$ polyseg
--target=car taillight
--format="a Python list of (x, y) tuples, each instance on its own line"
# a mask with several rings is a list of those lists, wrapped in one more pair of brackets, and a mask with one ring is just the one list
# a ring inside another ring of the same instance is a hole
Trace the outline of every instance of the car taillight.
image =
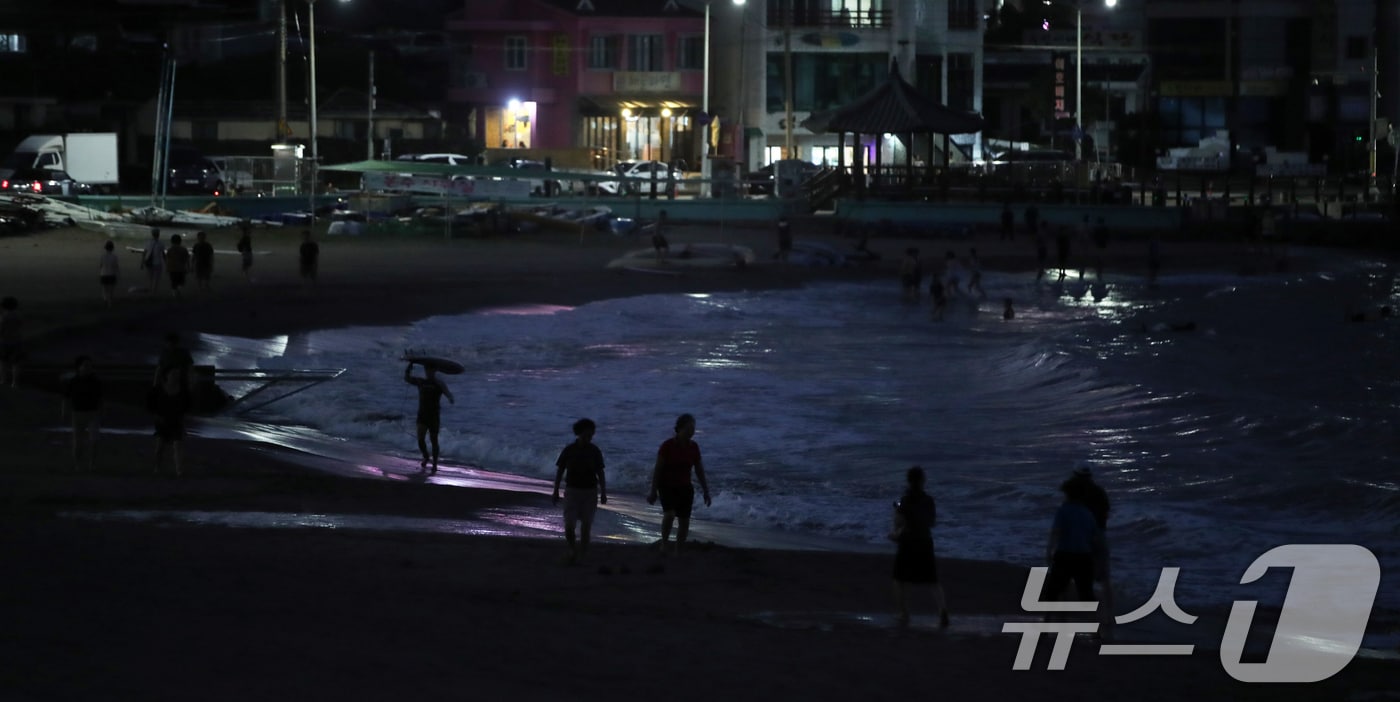
[(0, 181), (0, 189), (10, 189), (10, 181), (6, 179)]
[(42, 192), (42, 183), (39, 181), (34, 181), (31, 185), (31, 189), (36, 192)]

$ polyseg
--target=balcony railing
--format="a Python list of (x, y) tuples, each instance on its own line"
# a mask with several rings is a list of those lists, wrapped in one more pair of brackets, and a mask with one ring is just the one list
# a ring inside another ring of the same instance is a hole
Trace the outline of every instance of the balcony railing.
[(767, 21), (769, 29), (777, 29), (785, 27), (797, 28), (856, 29), (884, 29), (891, 27), (893, 16), (892, 11), (883, 9), (859, 10), (839, 10), (795, 7), (781, 7), (778, 2), (768, 5)]

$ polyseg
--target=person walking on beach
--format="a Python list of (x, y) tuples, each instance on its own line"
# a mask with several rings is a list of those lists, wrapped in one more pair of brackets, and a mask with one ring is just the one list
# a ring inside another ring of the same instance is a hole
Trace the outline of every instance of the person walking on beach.
[(119, 260), (115, 252), (114, 242), (108, 240), (104, 245), (104, 251), (99, 260), (99, 282), (102, 289), (103, 300), (110, 307), (113, 303), (115, 287), (119, 274)]
[(1003, 299), (1003, 320), (1008, 321), (1015, 319), (1015, 314), (1013, 298), (1007, 297)]
[(236, 246), (237, 251), (240, 253), (242, 270), (247, 282), (251, 282), (251, 270), (253, 263), (253, 249), (250, 232), (251, 227), (246, 220), (239, 223), (242, 231)]
[[(575, 440), (564, 447), (557, 460), (552, 501), (556, 506), (559, 502), (561, 481), (566, 485), (564, 513), (565, 535), (569, 550), (569, 563), (575, 562), (584, 556), (590, 543), (591, 527), (599, 504), (607, 504), (607, 498), (604, 459), (601, 451), (592, 441), (597, 426), (591, 419), (583, 418), (573, 424)], [(575, 530), (580, 523), (582, 528), (577, 540)]]
[(781, 216), (777, 223), (777, 232), (778, 250), (775, 257), (782, 263), (787, 263), (793, 246), (793, 240), (790, 222), (786, 216)]
[(647, 498), (648, 504), (654, 504), (660, 497), (663, 514), (661, 537), (657, 545), (664, 553), (668, 547), (668, 541), (673, 523), (677, 523), (675, 547), (679, 551), (686, 542), (694, 499), (694, 489), (691, 479), (692, 468), (702, 491), (704, 505), (709, 508), (711, 500), (703, 465), (700, 448), (693, 438), (696, 428), (695, 418), (688, 413), (678, 416), (674, 426), (675, 435), (661, 444), (657, 454)]
[(165, 257), (165, 248), (160, 239), (160, 229), (152, 227), (150, 231), (151, 238), (143, 251), (140, 268), (147, 272), (148, 280), (148, 292), (154, 294), (157, 290), (164, 273)]
[(23, 318), (18, 310), (19, 306), (17, 298), (9, 295), (0, 300), (0, 386), (16, 387), (20, 364), (23, 359), (24, 351), (22, 341)]
[[(416, 439), (422, 456), (421, 467), (434, 475), (437, 471), (439, 458), (440, 402), (444, 395), (450, 403), (455, 405), (455, 399), (445, 383), (436, 377), (436, 369), (433, 365), (424, 364), (424, 377), (413, 376), (412, 371), (415, 361), (409, 361), (404, 373), (404, 381), (418, 388), (419, 398), (416, 421)], [(431, 441), (431, 455), (430, 453), (425, 438)], [(429, 470), (429, 459), (432, 465)]]
[(199, 230), (196, 235), (197, 241), (192, 248), (192, 253), (197, 289), (206, 292), (210, 291), (214, 253), (213, 247), (207, 240), (207, 233)]
[(668, 227), (668, 215), (666, 210), (661, 210), (658, 216), (658, 220), (655, 224), (651, 240), (655, 253), (657, 262), (662, 264), (669, 253), (669, 242), (666, 235)]
[(1110, 570), (1110, 550), (1106, 532), (1110, 508), (1110, 502), (1105, 489), (1093, 479), (1091, 467), (1080, 465), (1074, 470), (1070, 479), (1075, 491), (1083, 496), (1084, 504), (1094, 516), (1100, 536), (1097, 549), (1094, 554), (1094, 581), (1099, 585), (1098, 596), (1100, 604), (1098, 611), (1100, 622), (1099, 636), (1103, 640), (1111, 640), (1113, 633), (1114, 620), (1113, 605), (1113, 593)]
[(166, 454), (171, 454), (173, 472), (176, 477), (181, 477), (183, 468), (182, 446), (185, 435), (185, 416), (190, 408), (190, 395), (180, 372), (171, 368), (150, 391), (147, 400), (147, 407), (153, 417), (157, 446), (153, 473), (161, 474)]
[(1059, 275), (1057, 280), (1063, 280), (1066, 276), (1066, 271), (1069, 264), (1070, 250), (1071, 243), (1070, 238), (1070, 232), (1068, 226), (1063, 224), (1058, 227), (1055, 239), (1056, 249), (1056, 258)]
[(103, 404), (103, 384), (94, 371), (90, 357), (84, 355), (76, 358), (74, 366), (74, 376), (65, 383), (64, 393), (63, 412), (71, 417), (73, 466), (75, 471), (95, 470), (96, 447), (100, 432), (99, 414)]
[(899, 273), (902, 287), (902, 299), (907, 304), (916, 304), (919, 296), (919, 288), (922, 278), (922, 269), (918, 248), (910, 247), (905, 250), (905, 254), (901, 261)]
[(1041, 602), (1058, 601), (1067, 585), (1074, 582), (1076, 598), (1081, 601), (1094, 601), (1093, 583), (1095, 571), (1094, 554), (1102, 549), (1102, 536), (1093, 513), (1088, 507), (1089, 495), (1084, 483), (1068, 479), (1060, 487), (1066, 498), (1057, 511), (1053, 521), (1046, 552), (1049, 568), (1040, 597)]
[(906, 473), (906, 490), (901, 499), (894, 503), (894, 525), (889, 537), (897, 544), (893, 570), (894, 592), (898, 625), (907, 626), (910, 620), (909, 591), (916, 586), (930, 586), (934, 604), (939, 615), (939, 628), (948, 628), (949, 620), (945, 595), (939, 580), (931, 531), (936, 521), (936, 506), (934, 500), (925, 490), (926, 477), (922, 467), (913, 466)]
[(170, 280), (172, 294), (177, 297), (181, 296), (181, 291), (185, 283), (190, 263), (191, 256), (189, 251), (182, 243), (181, 235), (172, 235), (171, 240), (171, 245), (166, 254), (166, 267)]
[(313, 240), (311, 230), (303, 230), (303, 241), (299, 249), (299, 269), (301, 278), (308, 284), (313, 286), (317, 283), (319, 259), (319, 245)]

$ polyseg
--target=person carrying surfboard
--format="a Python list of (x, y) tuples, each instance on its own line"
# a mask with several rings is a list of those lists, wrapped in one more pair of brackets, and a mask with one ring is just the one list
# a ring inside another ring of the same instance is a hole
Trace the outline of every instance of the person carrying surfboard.
[[(404, 374), (404, 381), (417, 387), (419, 394), (419, 401), (417, 413), (417, 441), (422, 457), (421, 467), (433, 474), (437, 472), (439, 453), (440, 400), (445, 395), (451, 404), (455, 404), (455, 399), (445, 384), (436, 377), (436, 368), (431, 364), (423, 362), (425, 377), (412, 376), (412, 369), (418, 361), (410, 360)], [(431, 440), (431, 456), (429, 452), (425, 437)], [(431, 467), (429, 471), (429, 461), (431, 457)]]

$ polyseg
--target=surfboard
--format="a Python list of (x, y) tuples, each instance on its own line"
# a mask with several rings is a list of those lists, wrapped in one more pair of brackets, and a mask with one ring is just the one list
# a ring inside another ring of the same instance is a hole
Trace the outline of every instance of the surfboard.
[(425, 367), (431, 367), (437, 372), (452, 375), (464, 373), (465, 368), (461, 364), (453, 360), (437, 357), (422, 355), (406, 355), (403, 360), (419, 364)]

